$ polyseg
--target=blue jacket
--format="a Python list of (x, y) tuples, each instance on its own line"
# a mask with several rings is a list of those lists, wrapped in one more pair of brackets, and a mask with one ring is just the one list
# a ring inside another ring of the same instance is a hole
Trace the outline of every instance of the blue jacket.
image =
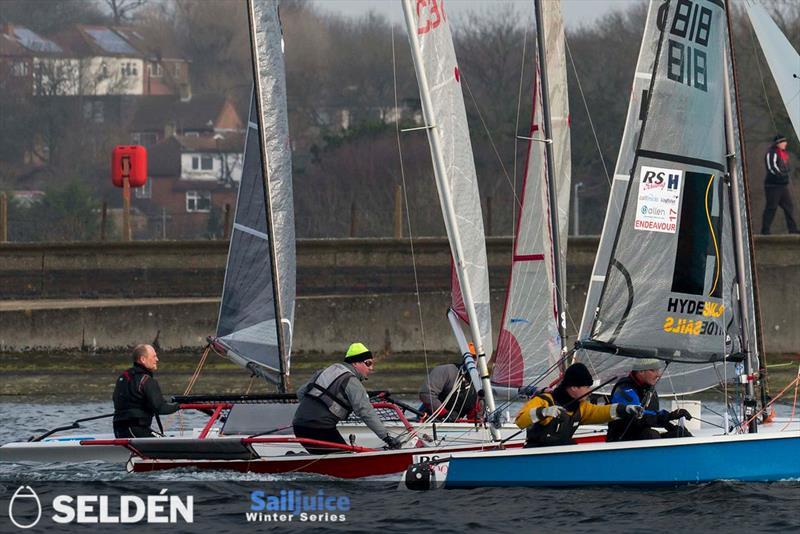
[(619, 380), (615, 385), (611, 394), (611, 403), (618, 403), (622, 405), (638, 404), (643, 406), (645, 410), (642, 419), (633, 419), (625, 418), (609, 422), (607, 441), (622, 441), (636, 435), (640, 435), (643, 430), (653, 427), (664, 427), (669, 424), (667, 419), (668, 411), (659, 409), (659, 400), (658, 395), (654, 388), (646, 384), (641, 384), (633, 378), (632, 374)]

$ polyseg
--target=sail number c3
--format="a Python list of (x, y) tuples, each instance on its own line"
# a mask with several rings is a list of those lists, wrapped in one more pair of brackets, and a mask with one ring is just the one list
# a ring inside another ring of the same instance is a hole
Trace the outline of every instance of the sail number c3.
[(440, 26), (441, 23), (446, 20), (444, 8), (443, 0), (416, 0), (416, 10), (418, 22), (418, 26), (417, 31), (418, 35), (423, 35)]

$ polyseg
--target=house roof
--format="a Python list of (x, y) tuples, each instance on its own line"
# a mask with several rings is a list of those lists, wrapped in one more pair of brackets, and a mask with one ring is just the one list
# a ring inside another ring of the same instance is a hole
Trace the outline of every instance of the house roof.
[(128, 130), (135, 132), (162, 131), (166, 123), (172, 122), (178, 132), (193, 131), (212, 131), (226, 105), (226, 97), (216, 94), (196, 95), (187, 101), (182, 101), (179, 96), (172, 95), (166, 96), (152, 96), (139, 98), (139, 102)]
[(2, 30), (2, 39), (0, 39), (0, 52), (4, 55), (43, 55), (64, 54), (64, 49), (55, 42), (38, 34), (26, 27), (18, 25), (8, 24), (4, 24)]
[(156, 36), (152, 37), (148, 34), (148, 28), (128, 27), (115, 27), (112, 29), (117, 33), (125, 38), (131, 45), (144, 54), (150, 60), (163, 60), (165, 59), (187, 61), (176, 42), (167, 35), (160, 33)]
[(212, 137), (208, 136), (201, 137), (176, 135), (175, 138), (180, 144), (184, 152), (210, 152), (214, 153), (225, 152), (239, 153), (243, 152), (244, 146), (244, 134), (236, 132), (227, 132), (224, 134), (217, 134)]

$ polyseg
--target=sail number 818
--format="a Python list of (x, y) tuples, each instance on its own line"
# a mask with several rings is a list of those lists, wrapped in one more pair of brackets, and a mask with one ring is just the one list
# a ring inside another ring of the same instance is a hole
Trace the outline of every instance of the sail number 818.
[(705, 49), (708, 44), (711, 29), (712, 13), (710, 9), (690, 0), (679, 0), (670, 30), (670, 36), (668, 40), (667, 75), (670, 80), (707, 92), (707, 54)]

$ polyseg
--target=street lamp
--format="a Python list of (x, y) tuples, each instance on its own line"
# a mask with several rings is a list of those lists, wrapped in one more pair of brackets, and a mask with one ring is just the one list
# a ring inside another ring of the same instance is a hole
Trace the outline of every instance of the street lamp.
[(573, 235), (578, 236), (580, 235), (579, 214), (579, 196), (580, 192), (583, 188), (583, 182), (578, 182), (574, 184), (573, 195), (573, 213), (572, 217), (573, 221)]

